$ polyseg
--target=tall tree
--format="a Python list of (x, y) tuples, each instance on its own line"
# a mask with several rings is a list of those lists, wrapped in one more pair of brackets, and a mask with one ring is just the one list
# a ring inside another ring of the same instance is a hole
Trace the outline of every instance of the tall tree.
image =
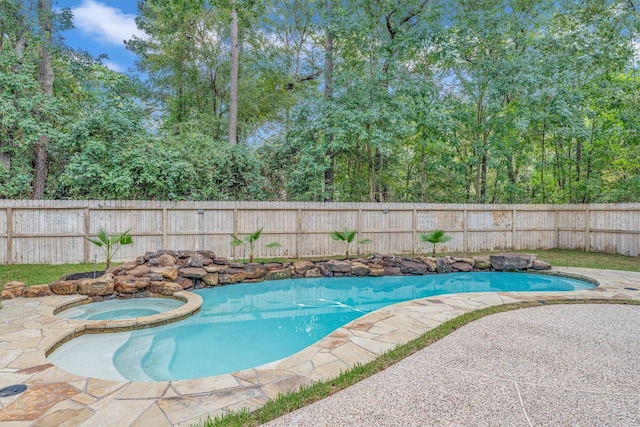
[(233, 145), (238, 143), (237, 135), (238, 119), (238, 88), (239, 68), (238, 45), (238, 17), (236, 1), (232, 0), (230, 12), (231, 19), (230, 34), (230, 77), (229, 100), (229, 126), (228, 135), (229, 143)]
[[(39, 47), (38, 51), (39, 55), (38, 78), (42, 93), (47, 97), (53, 97), (54, 80), (54, 76), (51, 53), (53, 35), (53, 22), (51, 4), (51, 0), (38, 0), (37, 10), (39, 27)], [(44, 133), (39, 136), (35, 146), (34, 175), (32, 199), (40, 199), (44, 194), (47, 182), (48, 168), (48, 152), (50, 141), (50, 135)], [(48, 120), (46, 112), (41, 112), (42, 119), (46, 121)]]

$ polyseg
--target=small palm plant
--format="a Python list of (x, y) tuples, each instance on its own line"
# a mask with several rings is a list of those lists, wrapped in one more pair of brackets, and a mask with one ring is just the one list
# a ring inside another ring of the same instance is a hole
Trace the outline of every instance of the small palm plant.
[[(334, 231), (330, 233), (330, 237), (334, 240), (343, 242), (345, 247), (345, 259), (349, 259), (349, 249), (350, 245), (354, 240), (357, 234), (357, 230), (344, 229), (343, 231)], [(359, 244), (366, 244), (372, 241), (369, 239), (362, 239), (356, 242)]]
[(436, 230), (428, 234), (422, 233), (418, 236), (422, 242), (427, 242), (433, 244), (432, 256), (436, 256), (436, 248), (437, 244), (442, 243), (449, 241), (451, 237), (447, 235), (441, 230)]
[[(256, 241), (260, 239), (263, 228), (260, 229), (250, 234), (243, 239), (242, 239), (236, 234), (231, 235), (232, 240), (231, 243), (232, 246), (243, 246), (247, 251), (249, 255), (249, 262), (252, 263), (254, 254), (254, 245)], [(266, 245), (267, 248), (276, 248), (281, 247), (281, 244), (278, 242), (272, 242)]]
[(100, 228), (96, 238), (87, 238), (87, 240), (103, 250), (106, 257), (106, 269), (109, 269), (112, 259), (121, 247), (127, 245), (134, 243), (130, 234), (130, 229), (119, 235), (110, 235), (102, 228)]

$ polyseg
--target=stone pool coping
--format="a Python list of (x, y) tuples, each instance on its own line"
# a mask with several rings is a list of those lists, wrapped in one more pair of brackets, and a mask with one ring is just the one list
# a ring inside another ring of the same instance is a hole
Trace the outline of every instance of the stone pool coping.
[[(185, 303), (179, 307), (152, 315), (135, 318), (112, 320), (96, 320), (70, 319), (78, 323), (74, 330), (69, 332), (45, 351), (46, 358), (60, 346), (74, 338), (86, 334), (94, 334), (124, 332), (170, 324), (187, 318), (200, 311), (203, 301), (201, 296), (192, 292), (182, 291), (169, 296), (151, 293), (150, 298), (176, 299)], [(63, 311), (76, 307), (92, 303), (93, 299), (83, 295), (71, 295), (63, 303), (53, 309), (53, 314), (56, 315)]]
[[(261, 367), (218, 376), (197, 379), (156, 382), (121, 382), (88, 378), (69, 373), (49, 363), (45, 354), (66, 336), (75, 332), (83, 321), (55, 317), (53, 311), (61, 305), (72, 303), (77, 296), (55, 296), (40, 298), (19, 298), (3, 301), (0, 311), (0, 387), (25, 383), (29, 388), (21, 395), (0, 398), (0, 421), (19, 426), (70, 424), (77, 425), (188, 426), (208, 417), (243, 408), (256, 409), (279, 393), (297, 389), (301, 385), (334, 378), (357, 363), (365, 363), (398, 345), (417, 337), (450, 319), (472, 310), (510, 303), (551, 299), (583, 300), (640, 300), (640, 291), (626, 288), (640, 289), (640, 272), (632, 272), (578, 268), (554, 268), (554, 272), (585, 276), (598, 281), (600, 286), (588, 290), (565, 292), (493, 292), (443, 295), (405, 302), (381, 309), (354, 320), (313, 345), (287, 358)], [(186, 299), (194, 294), (185, 291)], [(140, 317), (135, 324), (142, 325)]]

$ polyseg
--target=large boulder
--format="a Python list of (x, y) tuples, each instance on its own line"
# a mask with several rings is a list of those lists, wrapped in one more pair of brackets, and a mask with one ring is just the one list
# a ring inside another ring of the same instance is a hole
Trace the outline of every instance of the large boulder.
[(186, 266), (189, 267), (200, 268), (204, 266), (204, 257), (201, 255), (196, 253), (190, 257), (189, 257), (187, 263), (186, 261)]
[(351, 265), (351, 273), (356, 276), (366, 276), (370, 274), (371, 270), (368, 266), (360, 262), (352, 262)]
[(437, 273), (442, 274), (453, 272), (452, 271), (450, 264), (446, 258), (438, 258), (436, 264), (436, 269)]
[(132, 276), (138, 277), (142, 277), (147, 275), (151, 272), (151, 268), (146, 265), (139, 265), (134, 268), (127, 271), (127, 275)]
[(316, 278), (323, 277), (322, 273), (316, 268), (312, 268), (312, 269), (306, 271), (304, 277), (309, 278)]
[(474, 263), (474, 267), (477, 269), (489, 269), (491, 268), (491, 264), (490, 257), (485, 255), (478, 255), (480, 256), (475, 256), (473, 257)]
[(78, 282), (78, 293), (83, 295), (92, 296), (101, 296), (110, 295), (114, 293), (115, 283), (113, 276), (110, 274), (106, 274), (96, 279), (83, 279)]
[(469, 272), (473, 270), (473, 266), (470, 264), (465, 262), (459, 261), (455, 261), (450, 266), (453, 271), (462, 272)]
[(405, 259), (400, 259), (400, 270), (403, 274), (418, 275), (423, 275), (427, 270), (427, 265), (423, 263), (411, 260)]
[(427, 271), (430, 272), (435, 272), (437, 267), (437, 259), (432, 257), (417, 256), (415, 257), (416, 261), (420, 262), (426, 265), (427, 267)]
[(24, 291), (23, 296), (26, 297), (37, 297), (50, 296), (52, 293), (48, 285), (44, 284), (46, 285), (38, 285), (27, 287)]
[(162, 282), (150, 282), (149, 287), (150, 292), (159, 294), (167, 296), (183, 290), (183, 289), (180, 285), (176, 284), (178, 283), (161, 281)]
[(132, 294), (137, 293), (143, 291), (148, 287), (150, 283), (150, 279), (147, 277), (123, 276), (116, 276), (115, 281), (114, 290), (119, 293)]
[(178, 278), (179, 271), (177, 267), (172, 267), (166, 266), (168, 267), (155, 267), (151, 268), (151, 272), (154, 273), (162, 275), (166, 280), (170, 281), (174, 281)]
[(25, 283), (16, 281), (8, 282), (4, 285), (1, 298), (4, 299), (11, 299), (22, 296), (27, 287)]
[(315, 268), (315, 264), (313, 262), (305, 260), (300, 260), (302, 261), (297, 261), (293, 263), (293, 267), (297, 275), (298, 274), (303, 276), (307, 273), (306, 272), (314, 268)]
[(250, 264), (245, 267), (246, 279), (250, 279), (249, 280), (262, 278), (266, 275), (267, 271), (266, 267), (261, 264), (256, 263), (254, 264)]
[(276, 280), (291, 279), (292, 275), (292, 269), (290, 268), (284, 268), (286, 269), (274, 270), (269, 270), (265, 276), (265, 280)]
[(531, 268), (536, 257), (534, 254), (506, 253), (501, 254), (490, 255), (490, 261), (493, 268), (500, 271), (521, 270), (525, 270)]
[(236, 269), (226, 269), (223, 273), (219, 273), (218, 280), (220, 284), (230, 284), (243, 282), (247, 278), (247, 274), (244, 270)]
[(192, 267), (182, 267), (184, 268), (180, 268), (179, 272), (180, 276), (190, 278), (198, 278), (200, 279), (204, 277), (207, 273), (207, 271), (202, 268)]
[(159, 267), (172, 267), (175, 265), (176, 259), (173, 255), (169, 254), (162, 254), (159, 258)]
[(49, 288), (53, 293), (61, 295), (69, 295), (77, 293), (79, 280), (60, 280), (49, 284)]
[(214, 286), (218, 285), (219, 281), (219, 277), (218, 279), (219, 273), (217, 272), (210, 272), (212, 273), (207, 273), (202, 279), (204, 283), (208, 286)]
[(347, 261), (334, 260), (329, 260), (325, 264), (328, 270), (334, 273), (350, 273), (351, 271), (351, 263)]
[(547, 262), (541, 260), (537, 260), (537, 259), (533, 261), (532, 268), (535, 270), (548, 270), (552, 268), (552, 266)]

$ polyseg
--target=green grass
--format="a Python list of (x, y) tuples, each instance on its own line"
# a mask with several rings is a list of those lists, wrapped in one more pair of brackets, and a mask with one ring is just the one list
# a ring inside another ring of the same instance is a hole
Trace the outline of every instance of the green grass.
[(105, 263), (99, 263), (95, 265), (92, 263), (81, 263), (79, 264), (61, 264), (57, 265), (35, 264), (22, 264), (0, 265), (0, 289), (6, 283), (12, 281), (23, 282), (29, 286), (36, 285), (47, 284), (60, 279), (64, 274), (93, 271), (96, 269), (102, 272), (105, 268)]
[(578, 301), (559, 300), (542, 302), (530, 302), (502, 305), (469, 312), (448, 321), (405, 344), (401, 345), (382, 355), (375, 360), (364, 365), (356, 365), (333, 380), (317, 382), (309, 386), (302, 387), (297, 391), (281, 394), (274, 399), (270, 400), (262, 407), (252, 412), (245, 410), (230, 413), (200, 422), (195, 426), (202, 427), (222, 427), (257, 426), (327, 397), (383, 370), (444, 337), (473, 321), (492, 314), (525, 308), (554, 304), (598, 303), (609, 304), (629, 304), (640, 305), (640, 301), (600, 300), (596, 301), (590, 300)]
[[(537, 255), (537, 259), (549, 262), (552, 266), (561, 267), (581, 267), (603, 269), (633, 271), (640, 271), (640, 257), (632, 257), (614, 254), (609, 254), (555, 249), (550, 250), (532, 250), (514, 251), (524, 253), (532, 253)], [(448, 253), (444, 255), (463, 255), (467, 256), (487, 254), (487, 252), (482, 253), (456, 253), (452, 254)], [(493, 254), (499, 252), (489, 252)]]

